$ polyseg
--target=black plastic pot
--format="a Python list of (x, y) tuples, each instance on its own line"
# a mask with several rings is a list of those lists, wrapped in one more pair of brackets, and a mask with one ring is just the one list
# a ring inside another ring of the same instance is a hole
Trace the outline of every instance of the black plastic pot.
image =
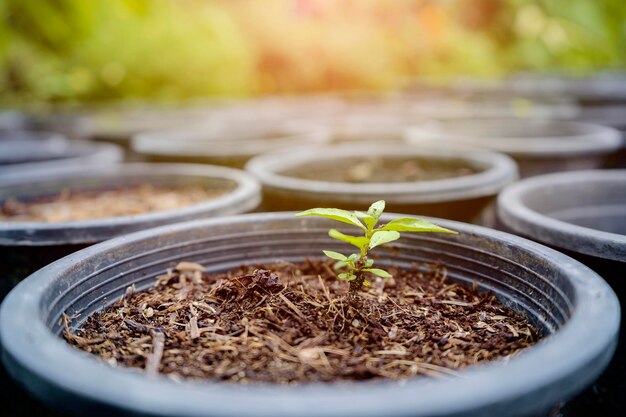
[[(260, 180), (263, 186), (263, 209), (270, 211), (300, 210), (316, 207), (331, 207), (358, 209), (380, 199), (386, 200), (389, 210), (400, 212), (434, 216), (458, 220), (471, 221), (478, 219), (484, 207), (488, 205), (500, 189), (517, 178), (517, 170), (514, 162), (507, 156), (486, 151), (466, 150), (452, 151), (440, 149), (424, 150), (406, 145), (392, 146), (370, 144), (357, 146), (347, 144), (304, 149), (300, 148), (258, 156), (246, 164), (246, 169)], [(474, 174), (444, 179), (409, 182), (379, 182), (355, 183), (313, 179), (304, 179), (291, 175), (290, 170), (311, 167), (320, 170), (337, 167), (351, 168), (357, 158), (375, 158), (393, 162), (413, 159), (417, 162), (436, 164), (452, 164), (477, 170)]]
[(0, 248), (3, 270), (1, 298), (17, 282), (36, 270), (59, 258), (84, 247), (119, 235), (160, 225), (193, 219), (241, 213), (254, 209), (260, 203), (260, 187), (254, 179), (244, 172), (227, 168), (201, 165), (137, 164), (122, 164), (115, 166), (108, 166), (91, 168), (47, 170), (41, 175), (16, 176), (0, 179), (0, 202), (15, 196), (21, 201), (54, 195), (65, 189), (80, 190), (96, 190), (117, 189), (140, 184), (177, 185), (199, 184), (207, 187), (228, 190), (224, 195), (202, 203), (174, 210), (93, 220), (51, 223), (37, 222), (0, 222)]
[(224, 271), (243, 263), (296, 261), (319, 256), (324, 248), (335, 245), (326, 232), (333, 222), (312, 218), (295, 218), (292, 213), (271, 213), (216, 219), (171, 225), (114, 239), (75, 253), (30, 276), (7, 297), (0, 312), (0, 337), (5, 365), (12, 376), (43, 401), (78, 415), (205, 416), (448, 416), (535, 415), (572, 396), (595, 379), (612, 356), (619, 322), (619, 305), (613, 292), (594, 272), (570, 258), (530, 241), (481, 227), (441, 220), (437, 223), (461, 232), (457, 235), (410, 234), (379, 252), (385, 263), (409, 268), (416, 262), (443, 261), (450, 279), (493, 291), (506, 304), (528, 316), (549, 336), (536, 346), (508, 360), (466, 368), (459, 378), (434, 380), (422, 377), (398, 383), (384, 382), (290, 386), (262, 384), (243, 386), (187, 380), (177, 384), (167, 377), (148, 377), (134, 370), (114, 368), (66, 344), (59, 335), (62, 327), (59, 318), (66, 312), (74, 327), (95, 311), (119, 298), (132, 283), (139, 291), (153, 285), (155, 277), (182, 260), (202, 263), (208, 272)]
[(225, 125), (218, 123), (208, 123), (176, 130), (143, 133), (138, 135), (133, 139), (132, 150), (152, 161), (161, 162), (184, 162), (205, 163), (241, 167), (253, 156), (287, 147), (321, 144), (328, 142), (330, 138), (328, 131), (320, 127), (306, 126), (287, 126), (282, 123), (271, 121), (236, 125)]
[[(603, 171), (585, 171), (546, 175), (523, 180), (506, 188), (498, 197), (498, 214), (502, 228), (551, 246), (571, 255), (595, 270), (611, 285), (619, 297), (623, 308), (626, 307), (626, 170), (607, 170)], [(586, 406), (589, 414), (608, 415), (617, 415), (623, 411), (623, 402), (626, 397), (626, 328), (622, 325), (618, 353), (593, 392), (586, 393), (574, 407)]]
[(106, 165), (118, 163), (123, 159), (123, 152), (119, 147), (109, 144), (101, 144), (84, 141), (74, 141), (68, 140), (63, 136), (55, 133), (35, 131), (14, 131), (10, 132), (0, 132), (0, 173), (3, 177), (14, 174), (21, 175), (27, 173), (40, 172), (65, 167), (90, 167), (94, 165)]
[(613, 128), (598, 125), (568, 121), (509, 118), (456, 118), (437, 121), (410, 128), (407, 132), (407, 141), (416, 145), (434, 144), (442, 146), (473, 146), (505, 153), (513, 157), (519, 165), (520, 175), (524, 177), (562, 171), (598, 168), (606, 166), (612, 157), (622, 146), (621, 134)]

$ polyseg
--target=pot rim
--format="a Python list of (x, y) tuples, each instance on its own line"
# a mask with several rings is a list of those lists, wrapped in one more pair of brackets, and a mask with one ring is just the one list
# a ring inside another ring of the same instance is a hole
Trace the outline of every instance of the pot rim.
[[(390, 146), (384, 144), (364, 143), (357, 146), (349, 143), (306, 148), (290, 148), (254, 157), (246, 164), (245, 169), (259, 179), (264, 187), (286, 190), (298, 194), (311, 194), (330, 197), (335, 200), (357, 202), (365, 204), (377, 199), (384, 199), (390, 203), (423, 203), (453, 201), (495, 195), (505, 186), (518, 178), (517, 165), (511, 158), (505, 155), (489, 151), (467, 148), (463, 149), (423, 148), (402, 144)], [(321, 181), (297, 178), (281, 174), (284, 170), (296, 167), (301, 164), (319, 161), (337, 160), (369, 156), (386, 156), (395, 158), (408, 157), (416, 157), (465, 161), (468, 165), (487, 167), (482, 171), (474, 174), (451, 178), (436, 180), (392, 183), (356, 183)]]
[(27, 162), (23, 163), (0, 166), (0, 174), (2, 174), (2, 180), (9, 178), (25, 175), (34, 174), (45, 174), (48, 170), (64, 169), (70, 167), (80, 168), (85, 167), (112, 165), (120, 163), (124, 157), (124, 153), (121, 147), (113, 144), (94, 142), (78, 139), (68, 139), (62, 134), (50, 132), (36, 131), (20, 131), (30, 133), (47, 135), (45, 140), (57, 141), (64, 144), (68, 149), (79, 149), (84, 151), (84, 153), (62, 158)]
[(34, 145), (44, 145), (46, 149), (51, 155), (51, 159), (40, 159), (28, 160), (24, 162), (18, 162), (0, 163), (0, 171), (10, 171), (12, 167), (18, 167), (25, 164), (37, 164), (47, 162), (71, 159), (85, 155), (73, 155), (68, 158), (54, 158), (53, 151), (49, 148), (58, 146), (63, 148), (66, 153), (71, 150), (70, 145), (71, 143), (67, 137), (60, 133), (48, 131), (43, 131), (20, 129), (21, 130), (6, 131), (0, 130), (0, 148), (5, 144), (9, 143), (10, 147), (18, 146), (25, 150), (30, 151)]
[[(159, 156), (198, 157), (251, 157), (261, 153), (267, 152), (291, 146), (302, 146), (327, 143), (331, 140), (330, 131), (322, 127), (304, 125), (300, 126), (292, 125), (286, 122), (259, 122), (257, 126), (251, 126), (242, 131), (236, 129), (231, 131), (228, 124), (220, 123), (215, 120), (189, 127), (158, 131), (144, 132), (134, 135), (131, 141), (131, 148), (138, 154)], [(270, 132), (284, 134), (281, 138), (268, 139), (258, 138), (264, 132)]]
[[(497, 203), (498, 216), (505, 225), (516, 232), (557, 247), (601, 258), (626, 262), (626, 235), (618, 234), (577, 225), (548, 216), (530, 208), (523, 202), (524, 196), (548, 187), (552, 189), (561, 185), (566, 185), (600, 182), (626, 183), (626, 169), (615, 169), (611, 170), (597, 170), (575, 171), (543, 175), (524, 179), (507, 187), (500, 193)], [(583, 246), (580, 241), (586, 242)]]
[[(483, 236), (499, 243), (518, 247), (548, 261), (550, 266), (566, 273), (573, 286), (577, 303), (568, 322), (556, 332), (521, 354), (508, 360), (505, 367), (498, 361), (466, 368), (459, 379), (437, 380), (418, 378), (401, 383), (377, 382), (346, 384), (314, 384), (288, 387), (265, 384), (245, 386), (186, 380), (179, 384), (161, 376), (151, 378), (132, 370), (112, 367), (72, 347), (45, 327), (42, 297), (55, 278), (84, 260), (105, 256), (109, 250), (125, 244), (153, 239), (164, 234), (245, 222), (252, 225), (265, 220), (293, 219), (293, 212), (259, 213), (175, 224), (138, 232), (97, 244), (70, 255), (38, 271), (23, 281), (9, 294), (0, 308), (0, 341), (4, 350), (3, 359), (15, 362), (39, 378), (53, 382), (56, 386), (92, 400), (140, 413), (163, 416), (168, 415), (199, 416), (203, 415), (226, 416), (237, 414), (260, 416), (381, 415), (436, 415), (482, 409), (498, 402), (510, 403), (515, 398), (547, 387), (570, 393), (581, 387), (561, 382), (569, 375), (579, 373), (599, 358), (612, 353), (619, 326), (619, 302), (610, 287), (593, 271), (569, 257), (523, 238), (481, 227), (447, 220), (431, 219), (443, 226), (464, 233)], [(294, 225), (314, 224), (321, 219), (296, 219)], [(542, 406), (523, 402), (520, 407), (532, 408)], [(567, 355), (568, 360), (563, 360), (564, 349), (574, 346)], [(382, 219), (387, 221), (398, 216), (388, 214)]]
[[(40, 173), (6, 178), (0, 181), (0, 190), (5, 187), (26, 186), (33, 183), (58, 183), (58, 192), (71, 185), (73, 180), (79, 183), (84, 178), (115, 179), (137, 175), (146, 177), (146, 182), (150, 182), (148, 177), (179, 176), (193, 176), (201, 178), (215, 178), (235, 182), (235, 188), (223, 195), (200, 203), (169, 210), (97, 219), (61, 222), (0, 222), (0, 246), (35, 246), (91, 243), (108, 239), (126, 231), (126, 227), (155, 227), (165, 222), (184, 221), (214, 213), (235, 214), (239, 212), (251, 210), (260, 205), (260, 186), (256, 180), (244, 171), (232, 168), (211, 165), (189, 164), (128, 163), (109, 166), (98, 166), (85, 169), (73, 167)], [(59, 237), (51, 240), (50, 234), (58, 231)]]
[[(584, 157), (591, 155), (606, 154), (616, 151), (622, 147), (624, 141), (619, 131), (611, 127), (591, 123), (567, 120), (554, 120), (535, 118), (496, 117), (453, 117), (433, 121), (420, 125), (410, 126), (405, 132), (405, 140), (409, 143), (416, 145), (424, 145), (430, 142), (455, 144), (484, 148), (505, 153), (514, 157), (553, 158)], [(522, 129), (531, 125), (538, 127), (561, 126), (574, 129), (579, 133), (568, 135), (547, 135), (538, 137), (537, 135), (521, 136), (485, 137), (479, 133), (469, 134), (454, 132), (446, 132), (445, 125), (449, 123), (481, 123), (487, 126), (491, 125), (508, 126), (517, 125)]]
[[(461, 118), (487, 118), (496, 117), (530, 119), (534, 118), (541, 119), (572, 119), (579, 115), (581, 110), (579, 105), (572, 99), (568, 97), (542, 97), (527, 95), (514, 95), (482, 94), (474, 93), (455, 96), (442, 96), (418, 102), (411, 105), (412, 111), (418, 115), (434, 119)], [(530, 105), (517, 107), (519, 102)]]

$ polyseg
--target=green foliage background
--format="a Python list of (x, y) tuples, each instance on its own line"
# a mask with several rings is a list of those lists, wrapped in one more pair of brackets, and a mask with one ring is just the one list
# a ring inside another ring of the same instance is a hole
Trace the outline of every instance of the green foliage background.
[(412, 76), (451, 77), (462, 73), (494, 78), (518, 70), (565, 70), (578, 74), (606, 68), (624, 70), (626, 66), (626, 1), (620, 0), (280, 0), (0, 0), (0, 101), (10, 104), (49, 101), (76, 102), (131, 98), (173, 100), (201, 96), (239, 96), (263, 93), (312, 91), (348, 88), (394, 88)]

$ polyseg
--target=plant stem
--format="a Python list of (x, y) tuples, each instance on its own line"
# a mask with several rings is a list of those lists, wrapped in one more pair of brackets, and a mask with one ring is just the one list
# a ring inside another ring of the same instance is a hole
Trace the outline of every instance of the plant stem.
[(350, 297), (353, 298), (357, 297), (357, 294), (360, 290), (365, 280), (365, 274), (363, 270), (362, 270), (365, 266), (365, 262), (366, 258), (362, 256), (356, 263), (356, 267), (353, 272), (356, 277), (354, 280), (350, 281), (349, 290)]

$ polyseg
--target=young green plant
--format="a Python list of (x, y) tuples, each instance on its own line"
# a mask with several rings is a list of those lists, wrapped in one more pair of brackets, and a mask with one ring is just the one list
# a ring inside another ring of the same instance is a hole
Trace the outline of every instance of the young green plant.
[(381, 200), (372, 204), (366, 212), (352, 211), (330, 208), (315, 208), (295, 214), (297, 216), (316, 216), (330, 219), (351, 225), (357, 228), (362, 232), (362, 236), (357, 236), (345, 234), (335, 229), (330, 229), (328, 235), (333, 238), (350, 244), (358, 248), (358, 252), (346, 256), (338, 252), (330, 250), (323, 251), (326, 256), (336, 261), (335, 270), (345, 270), (338, 277), (349, 281), (349, 292), (351, 296), (355, 296), (363, 285), (369, 286), (370, 282), (366, 279), (369, 274), (388, 279), (392, 275), (384, 269), (374, 268), (374, 260), (369, 258), (370, 252), (374, 248), (399, 239), (401, 232), (426, 232), (453, 233), (457, 232), (441, 227), (422, 219), (406, 217), (394, 219), (387, 223), (377, 227), (379, 219), (385, 208), (385, 201)]

